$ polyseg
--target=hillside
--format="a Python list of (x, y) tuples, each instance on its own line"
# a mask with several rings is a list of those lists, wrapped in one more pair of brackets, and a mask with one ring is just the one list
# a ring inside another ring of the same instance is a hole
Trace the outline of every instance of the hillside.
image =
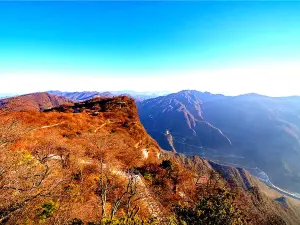
[[(40, 220), (49, 224), (65, 224), (73, 218), (79, 218), (85, 221), (95, 221), (101, 217), (100, 210), (101, 201), (97, 191), (101, 177), (101, 171), (106, 174), (105, 178), (116, 181), (113, 185), (116, 193), (110, 192), (107, 201), (111, 202), (113, 197), (123, 190), (122, 183), (126, 182), (126, 173), (130, 167), (143, 165), (146, 159), (151, 162), (156, 160), (160, 151), (157, 144), (146, 132), (140, 123), (134, 101), (126, 97), (118, 97), (120, 98), (91, 100), (81, 105), (76, 105), (76, 109), (80, 108), (81, 113), (75, 113), (74, 106), (65, 106), (44, 112), (12, 112), (2, 111), (0, 119), (0, 144), (2, 153), (0, 159), (0, 225), (5, 221), (9, 224), (29, 223), (34, 224)], [(43, 213), (43, 207), (48, 204), (55, 206), (59, 203), (59, 207), (53, 219), (48, 219), (53, 213)], [(107, 207), (111, 207), (108, 202)], [(65, 222), (56, 222), (62, 220)]]
[[(258, 187), (259, 181), (255, 182), (245, 170), (222, 166), (198, 157), (189, 158), (161, 150), (155, 141), (149, 136), (140, 122), (134, 100), (125, 96), (112, 98), (98, 98), (83, 102), (47, 109), (42, 112), (14, 112), (0, 111), (0, 146), (2, 154), (0, 156), (0, 224), (83, 224), (100, 222), (106, 224), (113, 220), (115, 224), (170, 224), (174, 223), (183, 224), (183, 221), (191, 221), (186, 224), (199, 224), (199, 221), (212, 221), (217, 219), (222, 224), (297, 224), (300, 218), (294, 210), (298, 205), (286, 198), (287, 207), (271, 197), (267, 197)], [(193, 214), (196, 205), (205, 211), (203, 215)], [(225, 214), (215, 214), (224, 210)], [(206, 207), (212, 203), (212, 209)], [(185, 215), (192, 215), (188, 219)]]
[[(144, 101), (139, 104), (139, 113), (143, 124), (151, 136), (155, 138), (162, 147), (171, 151), (174, 147), (176, 151), (189, 155), (197, 154), (223, 163), (238, 165), (258, 171), (264, 171), (269, 177), (272, 183), (287, 190), (300, 193), (300, 148), (300, 99), (297, 97), (275, 98), (251, 94), (234, 97), (230, 97), (194, 91), (183, 91), (173, 94)], [(173, 148), (169, 143), (168, 139), (165, 134), (166, 129), (171, 136), (172, 134)]]
[(70, 104), (73, 102), (72, 101), (63, 97), (59, 97), (45, 92), (40, 92), (42, 93), (35, 93), (17, 96), (15, 97), (0, 99), (0, 109), (2, 109), (10, 111), (38, 111), (59, 106), (60, 105), (66, 104)]
[[(189, 157), (184, 157), (183, 155), (164, 152), (162, 157), (167, 158), (184, 166), (184, 168), (196, 173), (196, 180), (197, 194), (204, 198), (207, 196), (219, 196), (218, 186), (226, 189), (224, 190), (230, 190), (227, 194), (233, 198), (232, 204), (236, 209), (240, 210), (240, 217), (245, 219), (242, 224), (298, 224), (300, 221), (300, 201), (284, 196), (270, 188), (256, 178), (251, 176), (245, 169), (221, 165), (209, 160), (204, 159), (197, 156)], [(282, 204), (278, 199), (283, 198), (286, 204)], [(187, 214), (193, 213), (189, 210), (183, 212)], [(216, 221), (211, 224), (224, 224)], [(193, 223), (191, 220), (189, 224), (199, 224), (199, 222)], [(189, 186), (185, 186), (186, 190), (192, 188)], [(202, 177), (207, 177), (208, 179), (203, 181)], [(214, 202), (214, 197), (208, 201)]]

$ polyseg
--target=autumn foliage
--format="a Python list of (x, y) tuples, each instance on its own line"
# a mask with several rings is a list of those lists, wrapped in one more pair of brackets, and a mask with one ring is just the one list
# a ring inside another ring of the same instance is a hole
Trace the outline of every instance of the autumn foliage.
[[(274, 214), (274, 206), (279, 213), (281, 207), (268, 200), (254, 187), (248, 190), (229, 184), (220, 173), (211, 167), (207, 161), (198, 157), (188, 158), (161, 150), (157, 144), (146, 132), (140, 122), (134, 101), (129, 97), (95, 99), (85, 102), (62, 106), (40, 112), (14, 112), (0, 111), (0, 224), (155, 224), (199, 224), (204, 221), (216, 224), (248, 223), (253, 224), (267, 224), (271, 221), (279, 221), (280, 217)], [(200, 176), (208, 176), (208, 183), (198, 185)], [(260, 214), (261, 208), (270, 219), (264, 219)]]

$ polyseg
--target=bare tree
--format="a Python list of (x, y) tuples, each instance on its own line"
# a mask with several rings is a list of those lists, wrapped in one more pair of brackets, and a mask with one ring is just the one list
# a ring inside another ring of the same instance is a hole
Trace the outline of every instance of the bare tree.
[[(117, 194), (113, 201), (110, 214), (111, 220), (115, 215), (121, 206), (125, 206), (128, 218), (132, 218), (135, 217), (139, 210), (139, 207), (135, 206), (132, 207), (132, 203), (134, 198), (137, 194), (137, 176), (130, 172), (128, 174), (128, 181), (125, 190), (118, 194)], [(107, 215), (106, 210), (106, 205), (109, 193), (118, 188), (118, 186), (109, 175), (109, 172), (107, 168), (105, 169), (104, 161), (102, 155), (100, 155), (100, 177), (97, 188), (96, 193), (100, 197), (101, 203), (101, 215), (103, 219)]]
[(96, 192), (100, 198), (101, 202), (101, 214), (102, 218), (106, 216), (106, 209), (107, 197), (109, 192), (112, 188), (112, 182), (108, 172), (105, 168), (104, 159), (106, 159), (107, 155), (107, 151), (112, 148), (113, 143), (109, 141), (109, 136), (101, 136), (93, 135), (88, 137), (92, 146), (87, 153), (89, 155), (92, 157), (97, 156), (98, 159), (99, 157), (100, 165), (100, 178)]
[(106, 211), (105, 211), (107, 199), (108, 191), (110, 190), (111, 186), (111, 181), (108, 176), (108, 174), (104, 172), (104, 167), (103, 169), (104, 164), (103, 163), (103, 159), (101, 155), (100, 157), (100, 178), (96, 192), (100, 197), (101, 201), (101, 214), (102, 218), (106, 216)]
[(33, 143), (32, 151), (35, 157), (42, 163), (48, 160), (54, 159), (59, 160), (62, 168), (66, 168), (68, 163), (70, 154), (70, 150), (65, 146), (65, 144), (50, 137), (51, 138), (46, 138), (40, 143)]
[[(45, 197), (51, 196), (53, 191), (63, 182), (63, 179), (51, 176), (50, 169), (47, 160), (38, 160), (32, 156), (28, 155), (24, 156), (23, 154), (16, 155), (12, 155), (11, 151), (7, 150), (5, 159), (4, 156), (1, 160), (0, 190), (0, 224), (7, 220), (16, 213), (28, 205), (29, 202)], [(7, 164), (11, 164), (11, 166), (4, 166)], [(6, 160), (4, 163), (2, 159)]]
[[(131, 203), (133, 198), (137, 193), (137, 177), (134, 175), (130, 173), (128, 176), (128, 182), (125, 191), (118, 195), (116, 197), (113, 202), (111, 212), (111, 219), (114, 217), (119, 208), (122, 203), (123, 200), (125, 200), (125, 203), (127, 211), (127, 215), (131, 217), (136, 215), (139, 210), (139, 208), (135, 207), (132, 210), (131, 207)], [(126, 201), (125, 199), (126, 197)]]
[(127, 197), (128, 195), (125, 206), (126, 204), (127, 217), (130, 218), (134, 218), (136, 214), (137, 214), (140, 209), (136, 204), (133, 208), (131, 206), (133, 199), (137, 194), (137, 176), (132, 174), (128, 175), (130, 176), (128, 181), (127, 188)]

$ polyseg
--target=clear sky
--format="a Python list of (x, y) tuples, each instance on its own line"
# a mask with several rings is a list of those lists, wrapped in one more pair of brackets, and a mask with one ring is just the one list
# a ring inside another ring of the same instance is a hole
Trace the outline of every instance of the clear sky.
[(252, 92), (273, 96), (300, 95), (300, 24), (300, 2), (240, 1), (212, 1), (188, 2), (184, 1), (120, 2), (104, 2), (100, 1), (84, 2), (61, 2), (57, 1), (47, 2), (0, 2), (0, 93), (24, 93), (51, 90), (74, 91), (93, 90), (104, 91), (129, 89), (139, 91), (178, 91), (184, 89), (191, 89), (234, 95)]

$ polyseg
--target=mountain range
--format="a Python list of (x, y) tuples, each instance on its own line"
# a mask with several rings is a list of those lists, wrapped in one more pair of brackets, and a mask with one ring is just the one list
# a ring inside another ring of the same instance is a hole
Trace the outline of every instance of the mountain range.
[[(86, 101), (74, 102), (64, 99), (61, 106), (55, 101), (57, 97), (43, 93), (36, 93), (17, 97), (17, 100), (11, 99), (5, 101), (11, 104), (2, 105), (0, 112), (0, 194), (0, 224), (108, 224), (197, 224), (204, 221), (210, 224), (252, 224), (262, 225), (277, 224), (298, 224), (300, 220), (300, 202), (274, 190), (250, 175), (248, 171), (240, 167), (227, 166), (220, 163), (196, 156), (188, 157), (174, 152), (178, 151), (177, 136), (173, 135), (175, 127), (180, 133), (180, 126), (185, 126), (182, 130), (196, 139), (190, 138), (194, 146), (198, 144), (212, 151), (222, 149), (227, 152), (236, 145), (236, 139), (206, 119), (206, 112), (202, 108), (207, 100), (218, 101), (227, 97), (191, 91), (185, 91), (159, 98), (160, 103), (154, 104), (158, 99), (147, 100), (140, 103), (139, 113), (134, 99), (127, 96), (107, 97), (97, 97)], [(147, 111), (152, 112), (150, 118), (158, 118), (165, 113), (167, 122), (155, 123), (155, 127), (161, 123), (168, 131), (165, 138), (173, 142), (172, 152), (163, 150), (158, 144), (146, 131), (140, 121), (139, 114), (145, 116), (140, 110), (151, 103)], [(179, 125), (172, 128), (172, 116)], [(149, 109), (157, 107), (157, 115)], [(197, 137), (206, 132), (206, 139)], [(199, 100), (198, 94), (203, 96), (203, 101)], [(48, 98), (53, 101), (41, 101)], [(49, 102), (55, 106), (50, 108)]]
[[(300, 144), (300, 97), (295, 96), (274, 98), (260, 95), (254, 93), (237, 96), (227, 96), (189, 90), (154, 98), (147, 94), (148, 99), (143, 99), (136, 100), (138, 106), (140, 119), (147, 131), (159, 144), (162, 148), (187, 155), (198, 155), (222, 163), (246, 168), (253, 174), (265, 181), (273, 184), (291, 192), (300, 192)], [(52, 91), (60, 96), (56, 96), (48, 93), (36, 93), (0, 100), (0, 107), (8, 109), (21, 110), (33, 110), (38, 111), (59, 106), (63, 104), (70, 104), (74, 101), (82, 101), (96, 97), (107, 98), (115, 95), (108, 92), (66, 92)]]
[[(143, 101), (138, 104), (140, 117), (142, 122), (149, 134), (157, 140), (161, 147), (189, 155), (200, 155), (224, 163), (243, 166), (258, 174), (263, 170), (268, 176), (272, 183), (287, 190), (300, 193), (300, 97), (287, 97), (275, 98), (253, 94), (249, 94), (232, 97), (188, 90)], [(169, 141), (172, 135), (172, 142)]]
[(90, 99), (97, 97), (112, 97), (116, 96), (125, 95), (131, 97), (135, 99), (135, 101), (141, 101), (152, 98), (158, 97), (159, 95), (163, 95), (167, 93), (165, 92), (159, 92), (155, 93), (149, 92), (138, 92), (127, 90), (125, 91), (116, 91), (104, 92), (92, 91), (74, 92), (70, 92), (52, 91), (48, 91), (48, 93), (59, 96), (65, 97), (74, 101), (82, 101)]

